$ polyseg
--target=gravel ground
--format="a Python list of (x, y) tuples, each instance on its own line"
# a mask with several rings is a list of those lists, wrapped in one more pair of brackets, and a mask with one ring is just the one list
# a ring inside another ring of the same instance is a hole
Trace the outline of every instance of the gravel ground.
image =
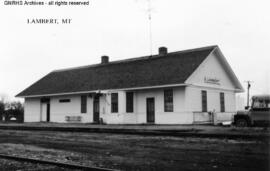
[(65, 163), (73, 164), (77, 164), (89, 166), (93, 166), (93, 164), (91, 161), (87, 160), (87, 156), (81, 153), (67, 151), (54, 149), (44, 148), (37, 146), (23, 144), (3, 143), (2, 143), (0, 147), (0, 150), (1, 154), (13, 155), (23, 157), (36, 159), (40, 159), (50, 161)]
[(40, 131), (22, 131), (0, 130), (0, 153), (19, 155), (24, 155), (36, 158), (57, 160), (63, 162), (70, 162), (94, 166), (124, 170), (216, 170), (269, 170), (269, 149), (270, 145), (268, 141), (248, 140), (241, 140), (205, 138), (187, 138), (163, 136), (149, 136), (127, 135), (100, 133), (54, 132)]
[(72, 171), (69, 169), (63, 168), (51, 165), (37, 164), (29, 163), (25, 162), (21, 162), (17, 161), (4, 159), (0, 158), (0, 171), (42, 171), (40, 170), (45, 171)]

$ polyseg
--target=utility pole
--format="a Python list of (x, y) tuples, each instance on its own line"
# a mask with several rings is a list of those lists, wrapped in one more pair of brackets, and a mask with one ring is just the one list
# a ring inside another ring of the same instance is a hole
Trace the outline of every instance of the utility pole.
[(248, 83), (247, 84), (247, 107), (249, 107), (249, 92), (251, 85), (252, 81), (249, 80), (244, 82)]

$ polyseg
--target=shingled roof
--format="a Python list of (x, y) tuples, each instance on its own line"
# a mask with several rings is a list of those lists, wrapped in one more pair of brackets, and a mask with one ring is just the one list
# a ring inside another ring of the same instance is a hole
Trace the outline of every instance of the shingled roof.
[(204, 60), (217, 46), (210, 46), (208, 47), (200, 48), (168, 53), (164, 55), (145, 56), (145, 57), (136, 58), (125, 60), (110, 62), (106, 64), (99, 64), (61, 70), (53, 71), (17, 95), (17, 97), (36, 96), (55, 94), (66, 94), (70, 93), (102, 90), (119, 89), (155, 86), (175, 84), (183, 84), (187, 79)]

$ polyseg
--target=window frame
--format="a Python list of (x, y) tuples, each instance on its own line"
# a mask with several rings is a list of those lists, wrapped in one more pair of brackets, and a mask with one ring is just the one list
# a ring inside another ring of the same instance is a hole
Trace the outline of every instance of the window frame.
[(208, 111), (207, 104), (207, 91), (205, 90), (201, 90), (201, 100), (202, 108), (202, 112), (207, 112)]
[(134, 92), (126, 92), (126, 113), (133, 113), (134, 111)]
[(87, 113), (87, 95), (81, 95), (81, 113)]
[(118, 111), (119, 109), (118, 110), (119, 106), (118, 108), (119, 102), (119, 98), (118, 93), (111, 93), (111, 113), (118, 113)]
[(164, 89), (164, 112), (173, 112), (174, 110), (174, 103), (173, 96), (174, 92), (173, 94), (173, 89)]
[(224, 92), (220, 92), (220, 112), (225, 112), (225, 93)]
[[(270, 111), (270, 102), (269, 100), (257, 99), (256, 100), (252, 100), (252, 110), (255, 111)], [(260, 106), (255, 106), (255, 103), (258, 103), (259, 105)], [(264, 105), (261, 104), (265, 103), (264, 104)]]

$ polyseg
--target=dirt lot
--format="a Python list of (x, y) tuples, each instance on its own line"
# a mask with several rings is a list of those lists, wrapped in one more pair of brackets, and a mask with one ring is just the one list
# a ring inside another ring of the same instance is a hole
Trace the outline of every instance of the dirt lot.
[[(270, 146), (269, 141), (247, 140), (214, 139), (204, 138), (188, 138), (161, 136), (122, 135), (117, 134), (95, 133), (62, 132), (36, 131), (22, 131), (0, 130), (0, 153), (17, 155), (43, 159), (71, 163), (75, 163), (92, 166), (96, 166), (124, 170), (269, 170), (269, 148)], [(26, 164), (24, 169), (34, 169)], [(12, 167), (12, 163), (10, 163), (9, 168)], [(3, 163), (0, 159), (0, 166)], [(37, 168), (37, 170), (42, 170), (42, 168)]]
[(55, 171), (64, 171), (67, 169), (63, 168), (57, 167), (56, 166), (48, 165), (43, 164), (43, 165), (38, 164), (34, 164), (25, 162), (20, 162), (12, 160), (2, 159), (0, 157), (0, 170), (3, 171), (20, 171), (25, 170), (27, 169), (28, 171), (32, 170)]

